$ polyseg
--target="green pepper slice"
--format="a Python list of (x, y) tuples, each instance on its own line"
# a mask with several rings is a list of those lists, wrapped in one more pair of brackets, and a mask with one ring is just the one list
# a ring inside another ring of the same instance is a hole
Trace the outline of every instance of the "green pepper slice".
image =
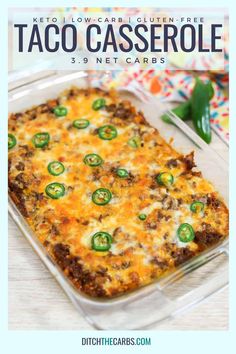
[(60, 175), (65, 171), (65, 167), (64, 166), (61, 162), (57, 161), (53, 161), (48, 164), (48, 171), (51, 175), (55, 176), (59, 176)]
[(89, 120), (85, 119), (76, 119), (78, 120), (74, 120), (73, 124), (73, 128), (74, 127), (78, 129), (83, 129), (87, 128), (90, 124)]
[(204, 210), (204, 205), (205, 207), (204, 203), (203, 203), (200, 201), (194, 201), (190, 206), (190, 210), (195, 213), (198, 213)]
[(47, 145), (48, 145), (50, 138), (50, 137), (49, 133), (45, 132), (41, 133), (38, 133), (34, 135), (32, 141), (35, 147), (37, 148), (41, 148)]
[[(190, 119), (191, 119), (191, 102), (192, 101), (188, 100), (184, 102), (179, 104), (178, 106), (172, 109), (172, 112), (180, 118), (181, 120), (186, 121)], [(163, 114), (161, 117), (162, 120), (166, 123), (173, 124), (172, 120), (171, 119), (167, 114)]]
[(212, 133), (211, 135), (210, 114), (210, 109), (209, 88), (208, 89), (209, 84), (206, 84), (196, 77), (196, 82), (192, 93), (191, 102), (192, 120), (197, 133), (208, 145), (211, 141)]
[(87, 154), (84, 158), (83, 160), (86, 165), (88, 165), (92, 167), (96, 166), (100, 166), (103, 162), (103, 159), (97, 154)]
[(62, 106), (58, 106), (53, 109), (54, 114), (58, 117), (62, 117), (67, 115), (68, 111), (66, 107)]
[(116, 171), (117, 176), (121, 178), (125, 178), (129, 177), (129, 173), (126, 169), (118, 168)]
[(65, 192), (65, 188), (63, 184), (55, 182), (48, 185), (47, 186), (45, 190), (46, 194), (51, 198), (54, 199), (58, 199), (64, 196)]
[[(191, 98), (186, 101), (182, 103), (181, 103), (176, 107), (172, 109), (172, 112), (178, 116), (181, 120), (186, 121), (191, 119)], [(209, 99), (210, 100), (213, 98), (214, 94), (214, 89), (212, 85), (211, 81), (208, 81), (206, 85), (207, 91), (208, 91)], [(170, 117), (166, 114), (165, 114), (161, 116), (161, 119), (165, 122), (169, 124), (173, 124), (173, 122)]]
[(110, 234), (106, 232), (101, 231), (96, 233), (95, 233), (92, 238), (92, 249), (96, 251), (108, 251), (111, 247), (112, 240), (112, 236)]
[(93, 103), (92, 106), (93, 110), (97, 111), (98, 110), (102, 108), (106, 105), (106, 102), (104, 98), (98, 98), (100, 99), (96, 99)]
[(114, 126), (110, 125), (104, 125), (98, 129), (98, 134), (101, 139), (106, 140), (111, 140), (117, 137), (117, 130)]
[(163, 173), (158, 174), (156, 178), (157, 182), (159, 183), (157, 184), (163, 185), (167, 187), (169, 187), (174, 183), (174, 179), (173, 175), (167, 172), (161, 172)]
[(103, 188), (100, 188), (93, 192), (92, 197), (92, 201), (97, 205), (105, 205), (109, 203), (112, 197), (112, 193), (107, 189)]
[(137, 148), (141, 146), (141, 140), (139, 136), (135, 136), (131, 138), (128, 140), (128, 145), (133, 148)]
[(141, 213), (143, 214), (139, 214), (138, 217), (141, 221), (142, 221), (146, 220), (147, 216), (148, 215)]
[(13, 148), (17, 143), (17, 141), (14, 135), (12, 134), (8, 134), (8, 148), (9, 150)]
[(194, 231), (191, 225), (187, 223), (184, 223), (180, 225), (177, 231), (178, 237), (179, 238), (181, 242), (185, 242), (185, 243), (189, 242), (193, 240), (195, 236)]

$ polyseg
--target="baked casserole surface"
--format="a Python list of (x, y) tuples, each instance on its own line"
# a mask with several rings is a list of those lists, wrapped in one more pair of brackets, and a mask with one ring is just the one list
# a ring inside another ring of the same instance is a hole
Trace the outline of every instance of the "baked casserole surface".
[(59, 97), (21, 113), (11, 114), (9, 118), (9, 192), (12, 199), (36, 236), (50, 255), (78, 290), (90, 296), (109, 298), (122, 294), (150, 283), (174, 270), (180, 265), (206, 249), (218, 243), (228, 235), (228, 208), (211, 183), (204, 179), (195, 166), (193, 151), (185, 156), (175, 151), (145, 119), (144, 115), (133, 107), (129, 101), (121, 100), (115, 91), (106, 92), (99, 89), (80, 89), (73, 87)]

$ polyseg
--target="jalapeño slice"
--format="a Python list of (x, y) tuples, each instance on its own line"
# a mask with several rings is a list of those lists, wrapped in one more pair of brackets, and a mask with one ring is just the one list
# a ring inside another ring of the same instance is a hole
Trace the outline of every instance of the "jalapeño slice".
[(110, 125), (104, 125), (98, 129), (98, 134), (101, 139), (106, 140), (111, 140), (117, 137), (117, 130), (114, 126)]
[(58, 199), (64, 196), (65, 192), (65, 188), (63, 184), (55, 182), (48, 185), (47, 186), (45, 190), (46, 194), (51, 198), (54, 199)]
[(73, 128), (74, 127), (78, 129), (84, 129), (88, 127), (90, 123), (89, 120), (85, 119), (76, 119), (78, 120), (74, 120), (73, 124)]
[(53, 109), (54, 114), (58, 117), (62, 117), (67, 115), (68, 111), (66, 107), (62, 106), (58, 106)]
[(129, 173), (126, 169), (118, 168), (116, 171), (117, 176), (121, 178), (125, 178), (129, 177)]
[(141, 213), (143, 214), (139, 214), (138, 217), (141, 221), (142, 221), (146, 220), (147, 216), (148, 215)]
[(135, 136), (131, 138), (128, 140), (128, 145), (133, 148), (137, 148), (141, 146), (141, 140), (139, 136)]
[(17, 141), (14, 135), (12, 134), (8, 134), (8, 147), (9, 151), (11, 149), (16, 145)]
[(98, 110), (102, 108), (106, 105), (106, 102), (104, 98), (98, 98), (100, 99), (96, 99), (93, 103), (92, 106), (93, 110), (97, 111)]
[(41, 132), (43, 133), (38, 133), (34, 135), (32, 141), (35, 147), (37, 148), (41, 148), (47, 145), (48, 145), (50, 138), (50, 137), (49, 133), (45, 132)]
[(111, 247), (112, 240), (112, 236), (110, 234), (106, 232), (101, 231), (96, 233), (95, 233), (92, 238), (92, 249), (96, 251), (108, 251)]
[(198, 213), (204, 210), (204, 203), (203, 203), (200, 201), (194, 201), (190, 206), (190, 210), (195, 213)]
[(164, 186), (169, 187), (174, 183), (174, 179), (173, 175), (167, 172), (163, 172), (159, 174), (158, 174), (156, 178), (156, 179), (158, 183), (159, 184)]
[(48, 164), (48, 170), (50, 174), (54, 176), (58, 176), (62, 174), (65, 170), (65, 168), (63, 164), (61, 162), (57, 161), (53, 161)]
[(109, 203), (112, 197), (112, 196), (111, 192), (107, 189), (103, 188), (98, 188), (92, 195), (92, 201), (97, 205), (105, 205)]
[(180, 225), (177, 231), (178, 237), (181, 242), (185, 242), (185, 243), (189, 242), (193, 240), (195, 236), (194, 231), (191, 225), (187, 223), (184, 223)]
[(103, 162), (102, 158), (99, 155), (95, 154), (87, 154), (84, 158), (83, 160), (85, 164), (93, 167), (96, 166), (100, 166)]

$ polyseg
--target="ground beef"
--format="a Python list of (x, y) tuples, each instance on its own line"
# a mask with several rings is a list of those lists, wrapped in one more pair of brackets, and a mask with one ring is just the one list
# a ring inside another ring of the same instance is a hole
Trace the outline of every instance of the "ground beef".
[(58, 99), (52, 99), (54, 100), (50, 100), (45, 103), (41, 104), (38, 106), (26, 111), (25, 114), (26, 114), (28, 119), (31, 120), (32, 120), (36, 119), (39, 114), (48, 113), (53, 112), (53, 109), (60, 104)]
[[(75, 88), (73, 88), (69, 90), (67, 94), (67, 98), (69, 99), (77, 96), (79, 92), (79, 89)], [(86, 93), (83, 94), (86, 96)], [(88, 91), (87, 92), (88, 94)]]
[(153, 257), (150, 262), (150, 263), (154, 264), (158, 266), (158, 268), (162, 269), (162, 270), (168, 267), (168, 262), (165, 260), (161, 259), (157, 257)]
[(15, 166), (18, 171), (24, 171), (25, 167), (25, 164), (21, 161), (19, 162), (17, 162), (19, 163)]
[(8, 172), (10, 172), (12, 165), (12, 160), (9, 156), (8, 163)]
[(70, 255), (70, 250), (68, 246), (61, 243), (59, 243), (53, 246), (53, 254), (56, 261), (63, 271), (65, 271), (76, 286), (77, 287), (87, 294), (91, 296), (98, 297), (102, 297), (106, 296), (106, 292), (103, 288), (103, 284), (110, 278), (107, 273), (101, 272), (101, 268), (98, 268), (98, 271), (92, 272), (87, 269), (85, 269), (80, 257)]
[(105, 108), (107, 112), (111, 112), (114, 113), (116, 109), (116, 104), (112, 103), (113, 104), (107, 105), (106, 104)]
[(19, 119), (23, 117), (23, 113), (14, 113), (16, 114), (11, 114), (9, 118), (11, 119), (9, 120), (15, 120)]
[(192, 171), (192, 176), (198, 177), (202, 177), (202, 172), (200, 171)]
[(111, 264), (113, 265), (111, 265), (113, 269), (118, 270), (122, 270), (127, 269), (131, 266), (131, 262), (129, 261), (125, 261), (121, 262), (115, 262)]
[(183, 156), (181, 159), (182, 162), (184, 162), (186, 170), (186, 171), (190, 171), (195, 167), (196, 167), (194, 160), (194, 153), (193, 151), (187, 155)]
[(217, 209), (219, 208), (221, 204), (220, 200), (218, 200), (214, 194), (211, 194), (207, 196), (207, 205), (212, 207), (213, 209)]
[(19, 147), (21, 151), (20, 150), (20, 155), (23, 159), (26, 158), (26, 159), (32, 157), (34, 154), (34, 149), (29, 147), (28, 145), (20, 145)]
[(24, 217), (28, 217), (29, 216), (28, 213), (26, 206), (26, 201), (24, 197), (23, 190), (23, 188), (16, 183), (14, 182), (9, 181), (8, 186), (10, 193), (12, 199), (18, 208), (21, 213)]
[(101, 178), (102, 174), (101, 176), (101, 172), (98, 168), (94, 168), (91, 175), (92, 175), (92, 179), (93, 181), (97, 181)]
[(26, 175), (22, 172), (18, 174), (15, 178), (15, 180), (17, 183), (21, 188), (22, 189), (24, 189), (28, 187), (29, 183), (28, 183)]
[(120, 227), (119, 227), (115, 228), (115, 230), (113, 232), (113, 237), (115, 237), (119, 235), (121, 232), (122, 234), (122, 228)]
[(85, 226), (89, 225), (89, 220), (84, 219), (86, 218), (80, 217), (82, 218), (77, 218), (76, 221), (80, 224)]
[(44, 198), (44, 193), (34, 192), (32, 192), (33, 197), (34, 195), (35, 200), (40, 201), (42, 201)]
[(177, 249), (172, 251), (171, 254), (172, 258), (173, 256), (175, 266), (178, 266), (183, 263), (190, 259), (195, 254), (187, 247), (183, 247), (181, 248), (177, 248)]
[(195, 233), (195, 237), (194, 242), (196, 242), (200, 247), (204, 249), (208, 247), (218, 243), (223, 237), (224, 236), (216, 231), (206, 229), (202, 231), (196, 231)]
[(56, 236), (60, 235), (60, 232), (58, 228), (55, 224), (52, 224), (51, 228), (50, 233), (52, 236)]
[(166, 221), (167, 221), (172, 217), (169, 215), (165, 215), (162, 211), (158, 210), (157, 215), (157, 220), (160, 221), (163, 219)]
[(103, 214), (100, 214), (98, 218), (98, 221), (101, 222), (102, 222), (103, 219), (109, 216), (109, 214), (107, 213)]
[(121, 102), (117, 104), (112, 104), (105, 106), (106, 111), (110, 113), (112, 113), (112, 117), (115, 117), (123, 119), (133, 119), (134, 115), (134, 111), (132, 107), (128, 105), (124, 105), (126, 104), (123, 102)]
[(157, 227), (157, 223), (153, 221), (149, 221), (145, 223), (146, 229), (153, 230), (155, 230)]
[(171, 159), (167, 161), (166, 166), (166, 167), (170, 168), (175, 167), (177, 167), (178, 163), (178, 160), (176, 159)]
[(65, 262), (65, 260), (70, 254), (70, 252), (69, 247), (61, 243), (59, 243), (54, 246), (54, 254), (59, 264), (60, 265), (64, 268), (66, 266), (67, 262)]

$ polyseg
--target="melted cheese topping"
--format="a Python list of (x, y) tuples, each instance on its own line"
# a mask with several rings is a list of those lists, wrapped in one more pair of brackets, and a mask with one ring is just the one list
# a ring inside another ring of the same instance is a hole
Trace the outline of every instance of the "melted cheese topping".
[[(89, 295), (110, 297), (147, 284), (155, 280), (213, 243), (209, 238), (226, 237), (228, 232), (228, 209), (210, 183), (187, 167), (184, 157), (163, 140), (156, 129), (148, 125), (141, 113), (136, 112), (129, 102), (121, 102), (114, 92), (106, 93), (96, 90), (73, 90), (77, 93), (72, 95), (63, 94), (56, 103), (51, 100), (45, 110), (40, 106), (24, 113), (19, 116), (11, 115), (9, 123), (9, 132), (15, 135), (18, 144), (8, 153), (11, 164), (10, 175), (10, 193), (21, 211), (23, 205), (26, 219), (40, 241), (77, 287)], [(110, 250), (106, 252), (99, 252), (92, 249), (91, 244), (92, 236), (99, 231), (104, 231), (112, 235), (113, 240)], [(112, 200), (106, 205), (102, 206), (92, 203), (92, 193), (99, 188), (108, 188), (112, 194)], [(189, 223), (197, 236), (192, 242), (184, 243), (179, 240), (176, 229), (183, 223)], [(45, 192), (46, 185), (57, 181), (65, 186), (66, 193), (62, 198), (55, 200), (48, 197)], [(111, 140), (101, 140), (96, 129), (107, 124), (115, 126), (117, 130), (117, 137)], [(45, 148), (35, 148), (31, 138), (38, 132), (47, 132), (51, 135), (49, 145)], [(155, 176), (162, 171), (171, 173), (174, 178), (174, 184), (168, 188), (158, 185)], [(104, 161), (101, 166), (93, 167), (86, 165), (83, 161), (85, 154), (97, 153)], [(65, 170), (63, 174), (56, 176), (49, 174), (47, 167), (49, 163), (56, 160), (63, 163)], [(206, 198), (204, 212), (194, 213), (189, 209), (192, 201)], [(63, 105), (69, 111), (65, 117), (56, 117), (50, 107), (58, 104)], [(73, 121), (80, 118), (89, 119), (90, 125), (84, 129), (77, 129), (72, 126)], [(106, 99), (106, 108), (95, 111), (91, 108), (94, 100), (102, 97)], [(119, 178), (115, 172), (118, 167), (126, 169), (129, 173), (129, 178)], [(129, 139), (138, 135), (141, 143), (139, 147), (133, 147), (128, 144)], [(54, 252), (57, 244), (64, 245), (64, 253)], [(142, 221), (137, 217), (142, 213), (147, 215), (146, 221)], [(126, 116), (121, 110), (126, 108)], [(181, 249), (188, 249), (187, 253)], [(176, 162), (171, 164), (170, 159)]]

